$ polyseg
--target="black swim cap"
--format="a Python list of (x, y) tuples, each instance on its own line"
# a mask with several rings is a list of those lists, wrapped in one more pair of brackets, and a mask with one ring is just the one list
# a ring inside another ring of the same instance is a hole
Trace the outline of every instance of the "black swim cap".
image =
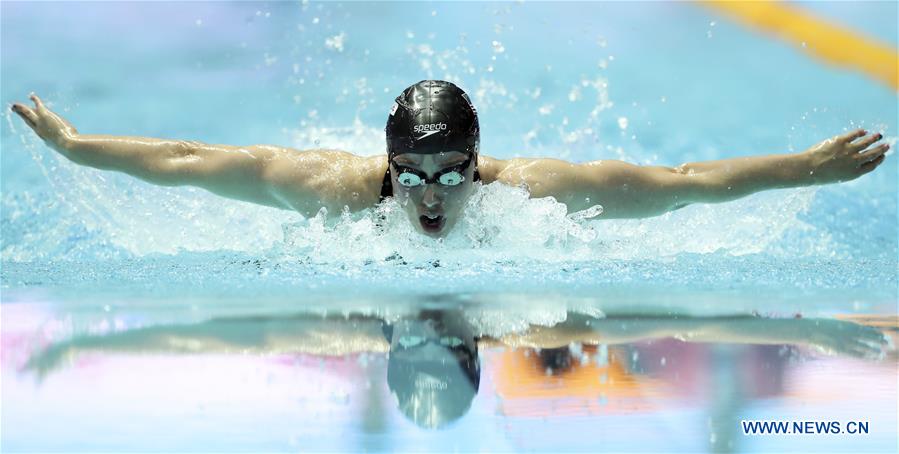
[(385, 127), (388, 155), (390, 159), (397, 155), (409, 152), (413, 153), (432, 154), (447, 151), (458, 151), (473, 155), (479, 152), (479, 124), (476, 111), (467, 94), (453, 83), (436, 80), (424, 80), (405, 89), (401, 95), (396, 98)]
[(388, 356), (387, 385), (396, 398), (400, 412), (406, 417), (420, 427), (430, 429), (442, 428), (459, 419), (467, 413), (479, 389), (480, 373), (476, 348), (474, 352), (463, 349), (462, 353), (454, 352), (447, 348), (429, 345), (419, 350), (412, 359), (393, 353)]

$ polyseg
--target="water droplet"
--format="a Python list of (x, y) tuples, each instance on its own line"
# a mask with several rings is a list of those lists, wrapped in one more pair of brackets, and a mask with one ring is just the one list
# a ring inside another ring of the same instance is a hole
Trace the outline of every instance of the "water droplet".
[[(329, 49), (334, 50), (338, 52), (343, 52), (344, 48), (344, 44), (346, 39), (346, 32), (340, 32), (339, 34), (331, 37), (326, 38), (325, 43), (325, 47)], [(330, 64), (330, 60), (326, 60), (326, 64)]]

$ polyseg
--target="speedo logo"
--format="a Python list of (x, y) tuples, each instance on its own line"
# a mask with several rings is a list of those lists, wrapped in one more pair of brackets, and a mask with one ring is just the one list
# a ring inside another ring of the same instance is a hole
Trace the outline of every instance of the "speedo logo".
[(435, 124), (428, 124), (418, 125), (414, 126), (413, 131), (416, 133), (421, 133), (422, 135), (418, 137), (419, 140), (427, 137), (436, 133), (447, 129), (447, 125), (444, 123), (437, 123)]

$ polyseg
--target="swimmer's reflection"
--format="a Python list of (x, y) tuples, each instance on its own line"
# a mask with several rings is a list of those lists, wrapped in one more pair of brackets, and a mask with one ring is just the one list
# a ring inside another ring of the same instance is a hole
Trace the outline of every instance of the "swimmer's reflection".
[(548, 326), (532, 324), (523, 329), (488, 336), (475, 329), (472, 320), (460, 309), (421, 310), (414, 314), (391, 319), (368, 315), (329, 315), (303, 314), (273, 317), (250, 316), (214, 319), (191, 325), (161, 325), (102, 335), (78, 336), (51, 346), (32, 357), (26, 367), (42, 376), (83, 351), (102, 351), (193, 353), (297, 353), (333, 356), (370, 352), (387, 353), (387, 383), (401, 414), (423, 428), (441, 428), (457, 420), (467, 413), (479, 389), (481, 368), (478, 353), (479, 346), (501, 346), (535, 348), (548, 373), (562, 373), (571, 366), (569, 344), (624, 344), (653, 339), (674, 337), (688, 342), (801, 345), (815, 347), (829, 353), (865, 358), (882, 357), (889, 341), (878, 329), (848, 321), (825, 319), (770, 319), (746, 316), (718, 317), (648, 316), (628, 316), (600, 318), (570, 311), (563, 322)]
[(468, 411), (479, 388), (480, 380), (480, 365), (478, 355), (478, 340), (471, 326), (459, 311), (427, 311), (414, 318), (383, 325), (384, 336), (390, 343), (388, 357), (387, 384), (397, 401), (399, 409), (406, 417), (420, 426), (430, 428), (438, 428), (458, 419)]

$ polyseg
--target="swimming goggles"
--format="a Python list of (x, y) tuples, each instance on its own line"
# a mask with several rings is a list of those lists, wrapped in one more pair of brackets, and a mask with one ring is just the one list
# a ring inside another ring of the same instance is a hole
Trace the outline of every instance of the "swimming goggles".
[(436, 173), (432, 178), (428, 178), (426, 174), (420, 170), (402, 166), (391, 160), (391, 165), (393, 165), (398, 174), (397, 180), (404, 187), (411, 188), (428, 184), (438, 183), (444, 186), (456, 186), (462, 183), (465, 179), (462, 173), (471, 165), (473, 154), (467, 160), (455, 166), (443, 169)]
[(413, 336), (403, 336), (398, 339), (398, 343), (402, 349), (409, 349), (429, 343), (438, 344), (445, 347), (456, 348), (463, 344), (463, 342), (461, 338), (453, 336), (443, 336), (439, 338), (430, 338), (412, 335)]
[(391, 349), (391, 353), (410, 361), (417, 357), (417, 361), (438, 359), (429, 356), (434, 352), (425, 347), (429, 345), (436, 345), (443, 348), (455, 358), (466, 371), (478, 371), (480, 367), (477, 358), (477, 354), (468, 347), (461, 338), (454, 336), (428, 337), (412, 335), (402, 336), (397, 340), (397, 345)]

